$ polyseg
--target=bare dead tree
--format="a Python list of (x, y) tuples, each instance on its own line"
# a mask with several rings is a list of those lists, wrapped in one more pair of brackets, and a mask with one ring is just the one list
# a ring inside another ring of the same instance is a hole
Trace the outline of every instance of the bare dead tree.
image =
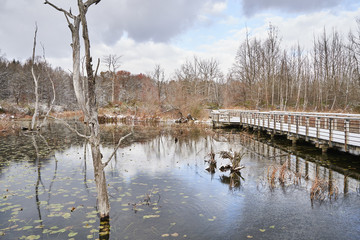
[(162, 68), (160, 64), (156, 64), (154, 67), (154, 70), (152, 74), (151, 73), (152, 77), (153, 81), (154, 81), (157, 88), (158, 94), (158, 100), (160, 106), (161, 104), (161, 98), (163, 90), (163, 86), (165, 81), (165, 72), (163, 68)]
[[(100, 151), (100, 126), (98, 120), (98, 111), (96, 99), (95, 84), (97, 68), (94, 74), (90, 49), (90, 41), (86, 16), (89, 7), (100, 2), (100, 0), (89, 0), (84, 3), (82, 0), (77, 0), (79, 14), (75, 16), (71, 12), (58, 7), (46, 0), (44, 4), (48, 4), (57, 10), (64, 13), (66, 19), (72, 35), (73, 61), (73, 82), (77, 100), (80, 108), (83, 112), (89, 128), (90, 136), (85, 136), (89, 141), (91, 148), (94, 169), (94, 173), (97, 193), (97, 205), (100, 216), (103, 219), (109, 219), (110, 207), (108, 196), (107, 187), (104, 169), (110, 160), (104, 163), (102, 161), (102, 155)], [(80, 36), (79, 32), (80, 28), (80, 23), (82, 28), (82, 34), (85, 50), (85, 64), (87, 75), (87, 88), (84, 90), (80, 77)], [(117, 146), (118, 147), (124, 138), (121, 138)], [(73, 23), (69, 22), (72, 18)], [(97, 69), (99, 64), (98, 60)]]
[(109, 54), (103, 58), (104, 63), (107, 67), (109, 72), (111, 75), (112, 82), (111, 83), (112, 88), (111, 101), (114, 102), (115, 100), (115, 88), (116, 72), (119, 67), (120, 67), (121, 63), (120, 62), (120, 58), (123, 56), (118, 56), (115, 54)]
[(32, 61), (31, 70), (32, 75), (34, 82), (35, 87), (34, 91), (35, 95), (35, 108), (34, 113), (32, 119), (31, 126), (31, 130), (34, 130), (35, 128), (36, 121), (38, 117), (39, 113), (39, 99), (38, 88), (39, 76), (37, 76), (36, 77), (34, 68), (35, 62), (36, 43), (37, 35), (38, 28), (36, 23), (35, 25), (35, 29), (33, 45)]

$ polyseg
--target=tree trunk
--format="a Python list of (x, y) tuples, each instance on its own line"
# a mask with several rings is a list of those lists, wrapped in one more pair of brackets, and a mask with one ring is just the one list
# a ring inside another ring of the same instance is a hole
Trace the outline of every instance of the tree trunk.
[(38, 116), (39, 97), (38, 90), (38, 79), (35, 74), (34, 68), (35, 62), (35, 56), (36, 44), (37, 32), (38, 30), (37, 25), (36, 25), (34, 37), (33, 48), (32, 61), (31, 72), (33, 77), (35, 88), (34, 90), (35, 94), (35, 108), (34, 113), (32, 119), (31, 126), (31, 130), (34, 130), (36, 122), (36, 120)]
[(78, 0), (78, 4), (82, 26), (83, 33), (83, 37), (85, 49), (86, 67), (88, 82), (88, 103), (89, 113), (90, 139), (92, 155), (93, 159), (94, 171), (96, 185), (98, 196), (97, 198), (98, 202), (98, 210), (100, 214), (101, 218), (109, 217), (110, 210), (110, 206), (109, 202), (105, 175), (104, 170), (104, 166), (102, 162), (100, 148), (100, 128), (98, 120), (98, 113), (96, 100), (95, 85), (95, 77), (93, 71), (92, 64), (92, 60), (90, 52), (90, 43), (87, 24), (86, 13), (87, 9), (82, 0)]

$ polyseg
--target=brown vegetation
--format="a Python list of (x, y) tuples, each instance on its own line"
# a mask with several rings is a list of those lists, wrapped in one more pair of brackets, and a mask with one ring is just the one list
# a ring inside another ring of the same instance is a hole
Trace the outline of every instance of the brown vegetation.
[(281, 166), (277, 166), (273, 165), (269, 166), (267, 172), (267, 178), (270, 189), (274, 189), (276, 186), (277, 181), (281, 186), (292, 185), (290, 184), (299, 185), (301, 182), (301, 177), (302, 179), (301, 171), (295, 173), (288, 169), (288, 165), (285, 161)]
[(327, 200), (327, 199), (331, 201), (332, 199), (336, 200), (338, 196), (339, 191), (337, 186), (334, 183), (334, 181), (327, 181), (323, 179), (316, 177), (313, 182), (312, 186), (310, 190), (310, 198), (312, 203), (315, 201), (323, 202), (323, 201)]

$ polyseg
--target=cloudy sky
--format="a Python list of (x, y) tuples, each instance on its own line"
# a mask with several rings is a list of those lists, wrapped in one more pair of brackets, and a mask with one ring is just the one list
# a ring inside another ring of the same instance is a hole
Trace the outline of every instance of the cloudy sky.
[[(122, 69), (135, 73), (146, 73), (151, 72), (155, 64), (160, 64), (165, 70), (168, 77), (187, 59), (191, 59), (194, 55), (204, 58), (215, 58), (220, 62), (222, 70), (226, 73), (233, 63), (238, 46), (245, 36), (246, 29), (253, 36), (265, 38), (267, 29), (270, 23), (277, 26), (284, 46), (291, 46), (298, 43), (310, 49), (314, 37), (322, 33), (325, 27), (329, 32), (334, 28), (346, 37), (350, 29), (356, 30), (356, 18), (360, 18), (360, 1), (356, 0), (103, 0), (98, 4), (93, 6), (89, 9), (88, 16), (89, 28), (94, 60), (109, 54), (121, 55)], [(38, 41), (45, 45), (47, 60), (54, 66), (60, 66), (66, 69), (71, 69), (71, 37), (64, 15), (49, 6), (43, 4), (43, 0), (0, 0), (0, 55), (5, 54), (7, 59), (15, 59), (23, 61), (31, 56), (35, 22), (38, 26)], [(52, 0), (53, 3), (67, 10), (71, 8), (73, 13), (76, 13), (76, 0)], [(42, 56), (41, 46), (36, 51)]]

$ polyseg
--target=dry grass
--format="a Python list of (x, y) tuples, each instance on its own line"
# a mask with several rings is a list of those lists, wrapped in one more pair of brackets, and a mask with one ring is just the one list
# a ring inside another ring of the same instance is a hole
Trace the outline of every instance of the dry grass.
[(336, 200), (338, 196), (339, 191), (337, 186), (335, 185), (334, 181), (327, 181), (323, 179), (316, 177), (314, 180), (310, 190), (310, 196), (311, 202), (317, 201), (322, 202), (326, 200), (330, 200), (331, 201), (332, 199)]
[(9, 134), (9, 133), (14, 131), (21, 128), (20, 127), (16, 122), (15, 122), (8, 120), (0, 120), (0, 135), (4, 136), (5, 135)]
[(287, 167), (287, 162), (285, 162), (281, 167), (279, 173), (278, 179), (281, 184), (285, 184), (285, 183), (287, 179), (288, 178), (286, 178), (288, 174)]
[(301, 184), (301, 177), (302, 179), (301, 171), (295, 173), (288, 169), (288, 166), (287, 161), (280, 166), (276, 166), (272, 165), (268, 167), (267, 173), (267, 177), (270, 188), (273, 189), (277, 186), (276, 185), (277, 181), (281, 186), (289, 185), (294, 184), (292, 185), (297, 185)]
[(271, 190), (272, 189), (275, 188), (275, 183), (276, 185), (275, 179), (276, 181), (276, 175), (278, 168), (274, 166), (270, 166), (268, 169), (267, 174), (268, 181), (270, 185)]

